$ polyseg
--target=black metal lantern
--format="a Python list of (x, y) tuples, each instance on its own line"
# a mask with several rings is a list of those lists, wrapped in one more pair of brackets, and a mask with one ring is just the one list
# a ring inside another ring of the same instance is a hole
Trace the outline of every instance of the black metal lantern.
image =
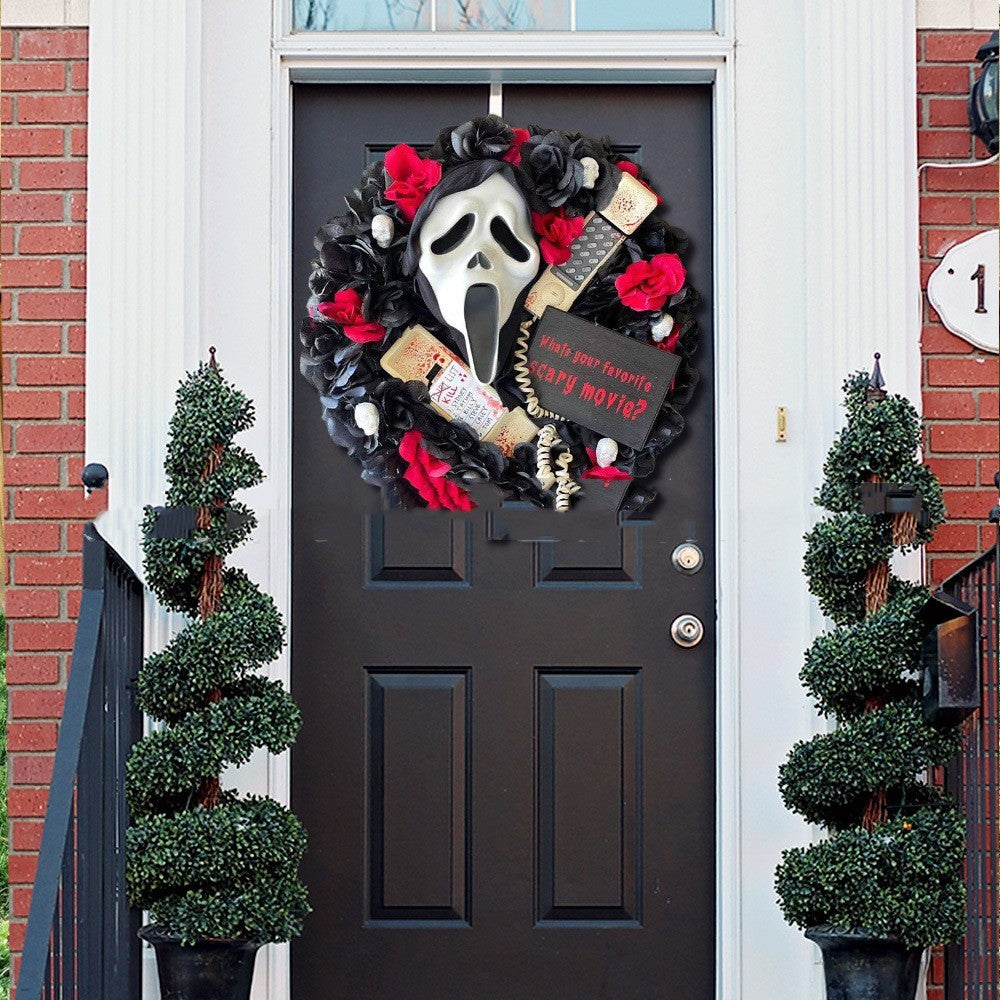
[(929, 598), (921, 613), (922, 620), (930, 630), (925, 637), (921, 649), (921, 663), (923, 674), (923, 711), (928, 721), (945, 725), (955, 725), (974, 712), (980, 704), (979, 628), (977, 610), (943, 591), (938, 591)]
[(971, 132), (979, 137), (991, 154), (997, 154), (1000, 144), (998, 136), (998, 32), (994, 31), (990, 39), (978, 50), (977, 58), (982, 64), (982, 70), (970, 93), (968, 108)]
[(923, 511), (922, 495), (914, 485), (882, 482), (860, 484), (861, 509), (863, 513), (870, 515), (911, 513), (919, 519)]

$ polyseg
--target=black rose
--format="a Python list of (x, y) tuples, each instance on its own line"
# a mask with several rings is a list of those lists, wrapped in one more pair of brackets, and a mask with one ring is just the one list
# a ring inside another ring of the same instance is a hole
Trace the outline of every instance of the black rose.
[(349, 215), (332, 218), (314, 236), (314, 244), (319, 253), (319, 258), (313, 262), (313, 272), (310, 278), (310, 288), (314, 295), (328, 295), (352, 282), (370, 283), (380, 273), (382, 256), (372, 240), (370, 225), (359, 222)]
[(689, 243), (687, 235), (682, 231), (653, 216), (646, 220), (629, 243), (634, 243), (637, 252), (632, 259), (648, 259), (660, 253), (686, 254)]
[(568, 201), (568, 207), (578, 214), (585, 214), (607, 203), (619, 181), (621, 171), (610, 161), (612, 151), (608, 139), (595, 139), (584, 136), (570, 137), (568, 152), (574, 159), (581, 162), (588, 157), (597, 163), (598, 171), (596, 179), (591, 187), (583, 187)]
[(571, 153), (569, 142), (558, 132), (549, 132), (543, 136), (530, 138), (522, 148), (522, 166), (530, 178), (535, 194), (540, 201), (553, 208), (561, 206), (580, 191), (584, 178), (584, 167)]
[(514, 132), (502, 119), (494, 114), (473, 119), (455, 127), (443, 130), (438, 139), (438, 148), (445, 162), (461, 162), (477, 159), (502, 157), (510, 147), (514, 139)]
[(396, 279), (374, 284), (370, 286), (364, 300), (364, 314), (389, 329), (409, 324), (414, 316), (414, 298), (411, 279)]
[(354, 190), (352, 194), (345, 197), (345, 202), (352, 217), (361, 225), (369, 229), (374, 216), (378, 214), (391, 214), (398, 222), (402, 219), (394, 202), (388, 201), (385, 197), (386, 184), (383, 166), (381, 160), (367, 167), (363, 173), (359, 187)]

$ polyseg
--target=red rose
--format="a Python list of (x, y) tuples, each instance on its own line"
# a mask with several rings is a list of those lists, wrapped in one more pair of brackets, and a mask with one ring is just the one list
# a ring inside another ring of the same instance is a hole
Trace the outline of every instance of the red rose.
[[(638, 180), (640, 172), (638, 165), (628, 160), (619, 160), (616, 164), (619, 170), (630, 175)], [(653, 193), (657, 200), (657, 205), (662, 204), (662, 198), (654, 191)], [(641, 181), (639, 182), (652, 191), (646, 183)]]
[(683, 265), (676, 254), (658, 254), (648, 261), (642, 260), (633, 263), (614, 281), (621, 303), (636, 311), (654, 311), (662, 308), (667, 299), (683, 287), (686, 275)]
[(515, 127), (511, 127), (515, 137), (510, 147), (504, 154), (502, 159), (516, 166), (520, 165), (521, 159), (521, 146), (530, 136), (529, 130)]
[(406, 221), (412, 222), (417, 210), (431, 189), (441, 180), (442, 168), (440, 162), (430, 159), (421, 159), (410, 145), (401, 144), (396, 146), (387, 153), (384, 160), (384, 169), (393, 182), (387, 189), (385, 197), (397, 203)]
[(585, 220), (582, 216), (568, 217), (562, 208), (543, 214), (532, 212), (531, 216), (534, 229), (540, 236), (540, 252), (546, 264), (555, 265), (564, 263), (570, 259), (570, 246), (581, 233), (584, 227)]
[(333, 301), (320, 302), (315, 308), (320, 314), (341, 326), (346, 337), (358, 343), (368, 343), (382, 340), (386, 332), (385, 327), (378, 323), (365, 320), (362, 309), (362, 297), (355, 289), (347, 288), (336, 292)]
[(476, 506), (468, 493), (445, 476), (452, 469), (447, 463), (431, 455), (422, 444), (423, 435), (419, 430), (411, 429), (404, 434), (399, 447), (399, 456), (409, 464), (403, 478), (413, 486), (430, 509), (471, 510)]

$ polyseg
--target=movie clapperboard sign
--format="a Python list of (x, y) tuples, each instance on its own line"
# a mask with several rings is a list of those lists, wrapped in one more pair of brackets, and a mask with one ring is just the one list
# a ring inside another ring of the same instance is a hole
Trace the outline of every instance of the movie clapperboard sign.
[(540, 321), (528, 349), (528, 366), (532, 384), (541, 406), (585, 427), (633, 448), (640, 448), (645, 444), (680, 363), (680, 358), (555, 308), (547, 308)]

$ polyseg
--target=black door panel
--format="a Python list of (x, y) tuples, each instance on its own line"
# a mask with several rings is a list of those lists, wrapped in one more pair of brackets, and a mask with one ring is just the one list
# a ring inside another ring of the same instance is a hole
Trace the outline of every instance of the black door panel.
[[(611, 137), (644, 166), (666, 204), (668, 220), (691, 234), (690, 280), (704, 298), (698, 366), (703, 376), (680, 441), (662, 455), (655, 485), (662, 498), (644, 521), (623, 526), (544, 511), (515, 513), (537, 533), (500, 530), (507, 509), (468, 513), (382, 511), (378, 491), (360, 482), (357, 466), (327, 438), (314, 390), (297, 374), (297, 349), (293, 350), (293, 549), (292, 686), (305, 720), (292, 760), (293, 805), (311, 834), (304, 870), (314, 911), (292, 949), (292, 987), (295, 1000), (368, 997), (390, 1000), (654, 1000), (707, 1000), (714, 995), (715, 734), (714, 729), (714, 516), (711, 275), (712, 202), (711, 95), (708, 87), (509, 86), (504, 89), (504, 116), (512, 125), (551, 125)], [(340, 207), (366, 164), (399, 141), (429, 146), (441, 127), (487, 112), (486, 86), (296, 86), (294, 101), (294, 324), (303, 311), (314, 230)], [(670, 640), (670, 622), (684, 611), (699, 615), (707, 631), (701, 646), (683, 651)], [(674, 547), (696, 539), (707, 559), (698, 575), (682, 575), (670, 563)], [(558, 541), (514, 541), (514, 537), (542, 537), (554, 531)]]

